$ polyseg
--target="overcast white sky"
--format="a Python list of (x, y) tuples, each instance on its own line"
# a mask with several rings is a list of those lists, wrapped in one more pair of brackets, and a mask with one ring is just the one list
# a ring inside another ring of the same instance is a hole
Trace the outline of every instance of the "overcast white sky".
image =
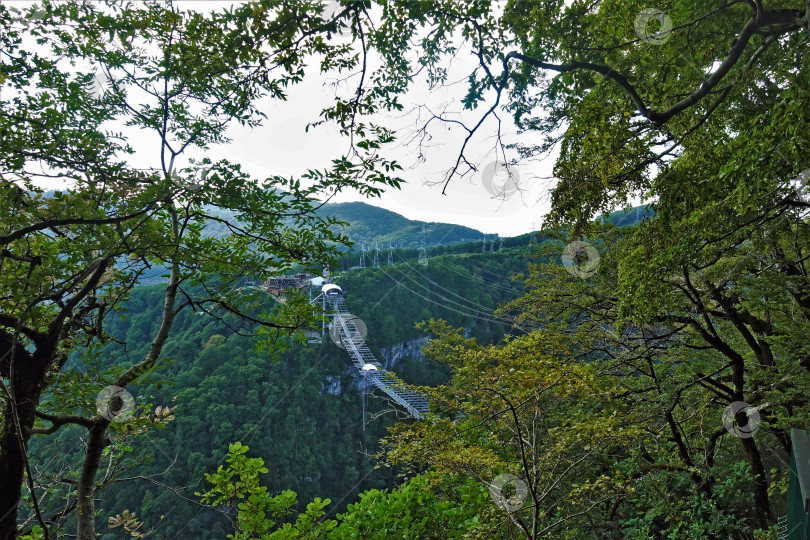
[[(484, 125), (467, 155), (480, 165), (478, 172), (452, 181), (443, 196), (440, 182), (457, 157), (465, 135), (461, 128), (436, 123), (430, 131), (431, 139), (420, 149), (413, 135), (428, 111), (415, 107), (428, 105), (433, 112), (448, 111), (472, 125), (483, 112), (475, 111), (462, 115), (461, 99), (466, 89), (464, 81), (475, 65), (473, 57), (462, 52), (450, 66), (450, 80), (460, 82), (440, 91), (430, 91), (423, 78), (401, 100), (405, 107), (402, 115), (375, 119), (388, 127), (397, 129), (401, 136), (389, 155), (405, 168), (400, 174), (406, 181), (401, 190), (390, 190), (379, 199), (364, 201), (399, 213), (411, 219), (461, 224), (489, 233), (512, 236), (538, 229), (548, 208), (548, 194), (553, 158), (542, 162), (522, 163), (514, 171), (519, 190), (510, 189), (508, 198), (501, 187), (508, 180), (504, 170), (497, 175), (490, 192), (484, 185), (482, 171), (495, 160), (494, 141), (497, 125), (494, 119)], [(268, 116), (267, 124), (257, 129), (236, 128), (232, 132), (233, 143), (223, 150), (229, 159), (239, 160), (248, 171), (260, 176), (270, 174), (297, 175), (309, 168), (319, 168), (348, 150), (348, 141), (341, 138), (333, 126), (320, 126), (305, 133), (306, 124), (317, 119), (318, 112), (334, 97), (333, 79), (317, 75), (309, 77), (293, 89), (287, 102), (267, 102), (264, 109)], [(515, 127), (508, 114), (501, 114), (501, 130), (507, 142), (515, 141)], [(356, 194), (344, 193), (335, 198), (336, 202), (365, 200)]]
[[(506, 198), (501, 187), (507, 179), (504, 170), (499, 173), (488, 191), (482, 173), (495, 159), (493, 142), (497, 127), (493, 118), (481, 128), (466, 156), (480, 166), (478, 172), (452, 181), (443, 196), (440, 182), (457, 157), (465, 134), (461, 128), (436, 123), (430, 131), (431, 139), (420, 150), (411, 136), (427, 112), (413, 110), (418, 105), (428, 105), (433, 112), (447, 111), (459, 114), (456, 118), (472, 124), (484, 113), (477, 111), (463, 113), (460, 101), (466, 88), (464, 81), (474, 65), (472, 56), (462, 52), (451, 65), (450, 79), (460, 83), (431, 93), (423, 80), (418, 80), (410, 92), (401, 99), (406, 112), (395, 117), (379, 117), (374, 120), (398, 131), (401, 137), (388, 154), (405, 168), (400, 174), (406, 181), (401, 190), (390, 190), (379, 199), (367, 200), (354, 193), (341, 193), (333, 202), (341, 202), (361, 200), (399, 213), (410, 219), (461, 224), (492, 234), (514, 236), (538, 229), (548, 208), (548, 193), (553, 159), (521, 164), (513, 171), (518, 190), (510, 189)], [(348, 141), (341, 138), (333, 126), (320, 126), (305, 132), (306, 125), (318, 119), (318, 112), (334, 98), (333, 80), (319, 74), (315, 65), (312, 73), (303, 83), (291, 88), (288, 102), (266, 101), (260, 105), (268, 117), (262, 127), (250, 129), (234, 125), (229, 132), (233, 142), (210, 153), (212, 159), (226, 158), (241, 163), (244, 169), (260, 178), (275, 174), (297, 175), (309, 169), (326, 167), (330, 161), (348, 151)], [(159, 150), (159, 138), (144, 132), (128, 133), (131, 142), (138, 151), (135, 156), (140, 166)], [(515, 128), (508, 113), (501, 113), (501, 132), (506, 143), (516, 141)], [(180, 4), (194, 10), (219, 9), (231, 3), (209, 1), (197, 2), (190, 1)], [(28, 1), (5, 2), (21, 8), (31, 5)]]
[[(443, 92), (428, 92), (425, 85), (418, 85), (402, 99), (406, 112), (395, 117), (377, 118), (380, 122), (399, 131), (400, 139), (388, 154), (403, 166), (402, 177), (407, 181), (400, 191), (390, 190), (380, 199), (365, 201), (399, 213), (411, 219), (462, 224), (489, 233), (511, 236), (528, 232), (533, 222), (538, 227), (547, 208), (549, 178), (553, 161), (520, 164), (514, 171), (519, 189), (497, 197), (484, 186), (482, 173), (495, 158), (493, 138), (497, 128), (494, 118), (483, 126), (467, 156), (479, 162), (479, 171), (464, 178), (455, 178), (448, 187), (446, 196), (441, 194), (443, 174), (454, 164), (465, 135), (461, 128), (435, 124), (431, 130), (432, 139), (420, 149), (412, 136), (421, 119), (415, 106), (429, 104), (434, 112), (444, 107), (449, 111), (461, 113), (460, 99), (464, 87), (458, 85)], [(329, 81), (319, 77), (311, 77), (292, 91), (289, 102), (266, 103), (268, 118), (266, 125), (256, 129), (237, 128), (232, 131), (233, 143), (225, 150), (229, 159), (239, 160), (247, 170), (258, 175), (276, 174), (291, 175), (302, 173), (308, 168), (319, 168), (348, 150), (348, 141), (341, 138), (333, 126), (320, 126), (305, 132), (306, 123), (316, 120), (321, 104), (326, 105), (333, 96)], [(501, 115), (503, 122), (501, 129), (508, 141), (515, 140), (515, 129), (508, 115)], [(471, 62), (457, 61), (452, 67), (459, 79), (470, 71)], [(492, 191), (500, 195), (507, 178), (505, 170), (494, 179)], [(474, 122), (482, 112), (468, 112), (458, 117)], [(363, 200), (358, 195), (340, 194), (336, 201)], [(422, 120), (427, 111), (421, 110)]]

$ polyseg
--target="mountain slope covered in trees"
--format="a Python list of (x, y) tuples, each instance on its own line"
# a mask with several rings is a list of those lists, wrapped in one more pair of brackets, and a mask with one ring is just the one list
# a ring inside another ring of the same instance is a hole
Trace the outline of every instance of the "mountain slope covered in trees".
[(419, 248), (423, 224), (425, 228), (424, 242), (427, 246), (452, 244), (484, 239), (485, 235), (480, 231), (460, 225), (410, 220), (394, 212), (361, 202), (326, 204), (320, 211), (323, 215), (333, 217), (350, 224), (346, 231), (353, 242), (364, 245), (370, 250), (376, 242), (382, 250), (391, 245), (406, 248)]
[[(352, 250), (359, 252), (361, 244), (371, 251), (375, 244), (381, 249), (386, 249), (390, 246), (402, 248), (419, 248), (423, 224), (425, 228), (424, 244), (429, 246), (453, 244), (484, 239), (485, 233), (461, 225), (411, 220), (397, 213), (363, 202), (349, 202), (347, 203), (326, 203), (317, 210), (316, 215), (333, 218), (347, 224), (334, 230), (344, 233), (350, 241), (356, 244)], [(205, 234), (213, 236), (221, 236), (228, 233), (227, 225), (212, 220), (205, 228)], [(232, 220), (235, 214), (231, 212), (218, 211), (218, 215)]]
[[(255, 350), (258, 340), (250, 324), (228, 315), (220, 321), (184, 310), (177, 318), (175, 331), (166, 344), (158, 382), (130, 387), (137, 406), (169, 407), (173, 418), (158, 432), (115, 439), (109, 455), (128, 469), (122, 476), (131, 478), (101, 492), (103, 514), (113, 516), (128, 510), (142, 520), (155, 538), (172, 538), (179, 534), (205, 539), (223, 538), (229, 528), (227, 516), (189, 501), (204, 485), (203, 473), (213, 471), (224, 459), (229, 443), (239, 441), (251, 448), (251, 455), (262, 457), (269, 472), (262, 480), (273, 493), (286, 489), (297, 491), (300, 505), (320, 496), (334, 500), (328, 511), (340, 512), (364, 490), (390, 488), (397, 483), (395, 469), (373, 469), (379, 440), (402, 412), (377, 391), (369, 395), (365, 429), (362, 414), (362, 381), (350, 366), (349, 356), (331, 342), (328, 332), (322, 344), (303, 345), (286, 337), (279, 340), (287, 350), (276, 354)], [(473, 253), (436, 256), (425, 268), (412, 260), (342, 273), (333, 279), (345, 289), (347, 306), (368, 325), (367, 343), (383, 362), (383, 350), (424, 337), (414, 324), (440, 317), (464, 328), (484, 344), (500, 340), (509, 327), (487, 315), (499, 304), (518, 297), (522, 288), (509, 277), (526, 269), (526, 245), (496, 252), (476, 253), (479, 244), (468, 245)], [(135, 288), (124, 316), (110, 321), (109, 333), (120, 341), (95, 352), (99, 371), (143, 356), (150, 345), (148, 337), (159, 321), (164, 285), (157, 284)], [(437, 363), (407, 355), (390, 368), (411, 384), (433, 385), (446, 381), (450, 372)], [(53, 471), (80, 458), (73, 432), (65, 432), (55, 442), (34, 445), (35, 456), (58, 455)], [(277, 304), (268, 293), (245, 292), (244, 302), (271, 308)], [(80, 376), (69, 365), (63, 380)], [(107, 531), (101, 538), (117, 538), (115, 531)]]
[[(608, 2), (313, 1), (251, 0), (225, 6), (174, 1), (46, 0), (30, 4), (0, 3), (0, 478), (0, 540), (224, 537), (239, 540), (376, 538), (565, 539), (729, 538), (737, 540), (809, 539), (810, 513), (810, 265), (810, 11), (807, 0)], [(297, 341), (295, 331), (321, 326), (307, 295), (286, 294), (280, 302), (250, 284), (292, 272), (327, 273), (346, 287), (348, 306), (369, 321), (371, 348), (430, 399), (426, 418), (398, 422), (379, 395), (365, 407), (357, 380), (330, 344)], [(549, 202), (542, 231), (522, 239), (463, 242), (469, 230), (443, 225), (416, 250), (421, 225), (367, 206), (320, 207), (347, 193), (361, 200), (397, 196), (403, 177), (436, 179), (449, 200), (459, 182), (478, 180), (494, 204), (518, 194)], [(336, 137), (314, 155), (292, 139), (281, 103)], [(407, 243), (393, 253), (358, 252), (356, 242)], [(267, 177), (241, 161), (266, 149)], [(229, 146), (240, 131), (259, 144), (247, 153)], [(274, 175), (290, 156), (301, 174)], [(364, 216), (342, 230), (335, 216)], [(531, 174), (515, 177), (505, 163)], [(616, 214), (637, 200), (646, 206)], [(516, 255), (533, 244), (529, 259)]]

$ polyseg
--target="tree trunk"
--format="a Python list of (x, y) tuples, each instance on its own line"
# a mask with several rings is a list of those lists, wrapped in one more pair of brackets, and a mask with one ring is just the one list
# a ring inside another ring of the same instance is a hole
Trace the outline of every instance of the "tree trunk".
[[(78, 487), (77, 499), (78, 519), (77, 532), (78, 540), (96, 540), (94, 496), (96, 484), (96, 477), (103, 451), (107, 443), (107, 431), (110, 421), (102, 417), (95, 417), (93, 426), (89, 431), (87, 447)], [(162, 321), (146, 357), (139, 363), (131, 367), (116, 380), (116, 386), (124, 388), (153, 366), (159, 357), (171, 330), (176, 316), (175, 306), (180, 276), (179, 266), (175, 261), (171, 266), (169, 282), (165, 294)], [(178, 235), (176, 212), (171, 210), (173, 218), (173, 232)]]
[[(4, 404), (2, 421), (0, 425), (0, 540), (14, 540), (17, 535), (17, 524), (18, 506), (21, 499), (24, 477), (26, 452), (34, 424), (36, 407), (40, 398), (47, 364), (47, 353), (40, 350), (32, 355), (29, 353), (21, 354), (18, 348), (10, 371), (10, 389), (17, 407), (9, 400)], [(16, 407), (16, 421), (14, 413)], [(51, 346), (44, 349), (50, 350)]]
[(4, 408), (2, 428), (0, 432), (0, 486), (3, 486), (0, 490), (0, 540), (12, 540), (16, 539), (17, 523), (17, 509), (21, 496), (21, 490), (24, 478), (24, 463), (22, 454), (20, 450), (20, 443), (12, 416), (10, 401)]
[(765, 468), (762, 462), (760, 453), (756, 444), (752, 438), (741, 438), (740, 440), (752, 469), (754, 476), (754, 498), (756, 514), (759, 527), (765, 529), (769, 527), (773, 519), (768, 493), (768, 483)]
[(94, 497), (96, 481), (96, 477), (103, 451), (106, 445), (106, 433), (108, 422), (103, 418), (94, 423), (93, 427), (88, 430), (88, 442), (77, 491), (78, 540), (96, 540), (95, 525), (95, 514)]

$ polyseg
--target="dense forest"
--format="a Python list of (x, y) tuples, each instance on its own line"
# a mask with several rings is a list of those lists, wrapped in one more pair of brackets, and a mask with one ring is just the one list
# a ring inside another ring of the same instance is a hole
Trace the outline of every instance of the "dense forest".
[[(390, 488), (397, 484), (396, 469), (374, 469), (378, 441), (402, 414), (378, 392), (364, 386), (359, 374), (350, 369), (348, 356), (326, 336), (322, 342), (307, 345), (285, 337), (285, 352), (274, 354), (257, 351), (258, 338), (251, 331), (251, 325), (231, 315), (219, 320), (186, 311), (175, 320), (173, 333), (165, 345), (160, 380), (128, 387), (140, 409), (168, 408), (172, 419), (155, 433), (122, 433), (124, 439), (109, 448), (111, 453), (120, 457), (117, 485), (103, 501), (102, 513), (113, 516), (129, 511), (147, 524), (153, 538), (172, 538), (181, 533), (196, 538), (223, 538), (229, 530), (229, 521), (220, 511), (203, 506), (193, 496), (204, 484), (203, 473), (215, 470), (224, 460), (229, 444), (237, 440), (250, 447), (252, 454), (262, 456), (269, 471), (263, 484), (274, 494), (290, 488), (299, 495), (297, 510), (316, 497), (327, 497), (336, 502), (327, 509), (332, 514), (341, 512), (365, 490)], [(519, 296), (522, 289), (508, 278), (526, 269), (528, 254), (513, 248), (504, 252), (431, 258), (428, 268), (405, 263), (348, 272), (335, 279), (343, 286), (351, 310), (368, 323), (367, 341), (379, 357), (393, 360), (393, 369), (409, 383), (434, 386), (447, 381), (450, 371), (439, 363), (409, 354), (420, 347), (409, 347), (394, 357), (390, 348), (424, 337), (425, 333), (415, 328), (417, 322), (442, 318), (467, 329), (467, 335), (484, 343), (500, 342), (506, 329), (480, 316)], [(159, 324), (164, 285), (137, 287), (117, 318), (109, 320), (107, 329), (114, 342), (92, 353), (98, 358), (93, 365), (98, 372), (142, 358), (149, 346), (149, 337)], [(81, 440), (70, 430), (50, 442), (32, 444), (32, 455), (44, 461), (52, 475), (75, 469), (81, 461)], [(59, 376), (65, 381), (83, 379), (90, 351), (75, 352)], [(243, 303), (264, 307), (280, 305), (270, 293), (243, 291)], [(368, 407), (365, 426), (360, 400), (366, 391)], [(54, 498), (54, 509), (43, 503), (44, 509), (58, 512), (59, 498)], [(118, 538), (113, 530), (102, 537)], [(49, 464), (48, 455), (61, 456)]]
[[(318, 215), (339, 220), (340, 225), (335, 225), (333, 229), (344, 231), (349, 240), (354, 245), (354, 251), (359, 251), (362, 246), (371, 251), (375, 245), (381, 250), (386, 250), (391, 246), (401, 248), (419, 248), (422, 241), (428, 246), (436, 246), (460, 243), (482, 239), (486, 236), (479, 231), (464, 226), (444, 223), (428, 223), (411, 220), (394, 212), (362, 202), (350, 203), (327, 203), (314, 212)], [(212, 236), (223, 236), (229, 233), (227, 222), (234, 221), (235, 213), (219, 210), (216, 216), (226, 219), (225, 223), (212, 220), (205, 225), (204, 234)], [(422, 235), (423, 225), (425, 229), (424, 239)]]
[[(327, 204), (319, 212), (348, 224), (347, 232), (352, 242), (363, 245), (370, 250), (376, 245), (383, 251), (392, 245), (396, 247), (419, 248), (421, 240), (428, 246), (436, 246), (484, 239), (484, 235), (479, 231), (464, 226), (441, 223), (426, 223), (410, 220), (398, 214), (362, 202)], [(424, 239), (421, 230), (425, 226)]]
[[(810, 276), (810, 127), (809, 5), (806, 0), (674, 1), (655, 6), (631, 0), (564, 1), (260, 0), (203, 5), (175, 0), (46, 0), (0, 6), (0, 506), (0, 540), (151, 538), (259, 539), (419, 538), (810, 539)], [(298, 148), (277, 105), (292, 103), (302, 131), (326, 133), (320, 145)], [(429, 196), (445, 196), (430, 224), (381, 209), (393, 197), (423, 217)], [(259, 157), (233, 143), (236, 132), (260, 143), (274, 126), (275, 145)], [(292, 273), (326, 277), (331, 284), (303, 280), (280, 290), (262, 284)], [(299, 152), (291, 174), (278, 147)], [(511, 238), (493, 231), (532, 231)]]

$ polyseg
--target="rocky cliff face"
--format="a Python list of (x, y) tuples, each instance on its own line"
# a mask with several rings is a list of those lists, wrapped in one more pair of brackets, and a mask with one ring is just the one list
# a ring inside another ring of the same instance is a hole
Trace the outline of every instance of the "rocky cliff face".
[(342, 391), (341, 378), (338, 376), (333, 376), (327, 375), (325, 383), (323, 385), (323, 391), (329, 394), (334, 395), (340, 395)]
[[(387, 370), (396, 371), (397, 367), (405, 357), (410, 357), (418, 359), (422, 358), (422, 353), (421, 349), (427, 342), (428, 337), (422, 336), (389, 347), (381, 348), (381, 355), (377, 358)], [(322, 391), (333, 395), (340, 395), (343, 390), (340, 376), (327, 376), (323, 384)], [(360, 389), (362, 382), (362, 378), (354, 366), (349, 363), (344, 372), (352, 377), (352, 383), (355, 388)]]
[(421, 348), (427, 343), (427, 336), (420, 336), (393, 346), (381, 349), (382, 358), (380, 359), (386, 369), (395, 370), (396, 366), (406, 357), (421, 358), (422, 354)]

